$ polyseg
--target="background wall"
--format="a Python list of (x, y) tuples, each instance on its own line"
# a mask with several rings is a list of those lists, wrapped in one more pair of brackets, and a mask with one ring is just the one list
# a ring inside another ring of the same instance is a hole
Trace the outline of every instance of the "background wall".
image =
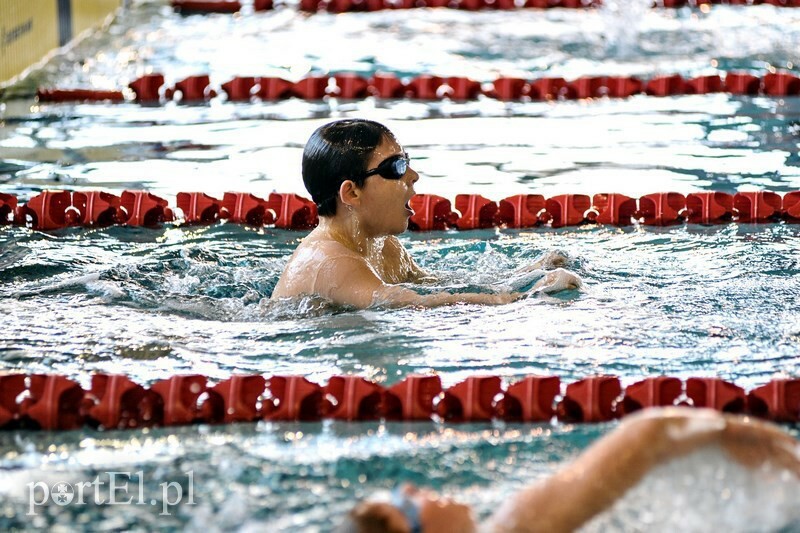
[(1, 0), (0, 5), (0, 86), (10, 83), (19, 74), (58, 47), (64, 45), (87, 29), (100, 25), (120, 7), (127, 0)]

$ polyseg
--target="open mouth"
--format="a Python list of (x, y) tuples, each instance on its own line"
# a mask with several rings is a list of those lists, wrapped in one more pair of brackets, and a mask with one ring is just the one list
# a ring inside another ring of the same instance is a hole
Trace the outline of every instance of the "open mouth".
[(416, 212), (411, 208), (410, 204), (410, 200), (406, 202), (405, 207), (408, 212), (412, 215)]

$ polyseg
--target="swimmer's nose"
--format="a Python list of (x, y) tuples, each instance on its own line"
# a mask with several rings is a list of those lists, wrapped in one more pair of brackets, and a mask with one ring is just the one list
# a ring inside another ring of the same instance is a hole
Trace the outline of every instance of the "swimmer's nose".
[(411, 181), (412, 185), (417, 182), (420, 178), (419, 174), (416, 171), (409, 167), (408, 172), (411, 178)]

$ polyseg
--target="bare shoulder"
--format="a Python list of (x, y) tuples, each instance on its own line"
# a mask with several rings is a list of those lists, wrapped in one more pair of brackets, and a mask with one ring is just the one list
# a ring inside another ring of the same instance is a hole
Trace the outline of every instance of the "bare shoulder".
[(272, 298), (285, 298), (315, 294), (329, 299), (339, 304), (351, 305), (361, 308), (368, 307), (372, 302), (374, 293), (383, 283), (363, 257), (338, 242), (330, 240), (316, 240), (301, 244), (290, 259), (273, 292)]
[(284, 298), (317, 293), (315, 286), (321, 271), (330, 269), (330, 267), (345, 260), (349, 262), (364, 261), (359, 256), (349, 249), (336, 241), (307, 238), (296, 249), (287, 263), (273, 292), (272, 298)]

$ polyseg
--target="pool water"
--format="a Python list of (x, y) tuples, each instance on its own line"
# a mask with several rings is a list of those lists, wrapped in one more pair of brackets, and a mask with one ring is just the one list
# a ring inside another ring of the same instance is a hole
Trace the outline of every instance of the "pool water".
[[(236, 75), (277, 75), (296, 80), (311, 72), (465, 75), (487, 82), (501, 75), (542, 76), (701, 74), (731, 71), (795, 70), (800, 60), (800, 10), (716, 5), (709, 12), (656, 10), (565, 10), (470, 13), (444, 9), (308, 16), (288, 7), (269, 13), (180, 17), (163, 2), (136, 2), (107, 32), (88, 37), (12, 88), (0, 115), (0, 190), (27, 199), (44, 189), (147, 189), (172, 201), (178, 191), (304, 193), (299, 174), (302, 145), (316, 127), (334, 118), (360, 116), (385, 122), (408, 151), (421, 178), (416, 189), (452, 199), (459, 193), (478, 193), (495, 200), (517, 193), (564, 194), (771, 190), (781, 193), (800, 189), (800, 99), (714, 95), (565, 102), (429, 102), (368, 100), (232, 104), (219, 99), (203, 105), (38, 104), (25, 96), (38, 85), (116, 89), (148, 71), (163, 71), (169, 82), (207, 71), (217, 85)], [(350, 372), (389, 385), (412, 373), (438, 373), (446, 387), (475, 374), (494, 374), (512, 382), (528, 374), (559, 375), (565, 383), (599, 373), (619, 375), (625, 385), (647, 376), (718, 376), (749, 389), (776, 377), (797, 377), (800, 364), (800, 224), (760, 224), (545, 228), (406, 234), (400, 237), (418, 263), (441, 278), (433, 290), (500, 290), (516, 270), (547, 251), (562, 250), (585, 282), (584, 290), (527, 299), (499, 307), (460, 305), (433, 309), (347, 311), (315, 297), (275, 303), (268, 298), (302, 233), (224, 224), (202, 227), (68, 229), (45, 234), (18, 227), (0, 226), (0, 297), (3, 303), (0, 370), (65, 374), (87, 388), (92, 372), (124, 373), (143, 385), (179, 373), (202, 373), (217, 382), (235, 373), (298, 374), (322, 384), (331, 376)], [(356, 499), (406, 480), (428, 485), (471, 503), (483, 517), (514, 490), (546, 474), (614, 425), (326, 423), (270, 423), (98, 432), (0, 432), (0, 528), (47, 528), (325, 531)], [(747, 473), (718, 454), (699, 454), (661, 471), (588, 530), (709, 530), (790, 530), (798, 523), (797, 486), (775, 472)], [(29, 484), (104, 480), (112, 470), (130, 473), (130, 486), (143, 486), (143, 505), (46, 505), (29, 512)], [(164, 512), (163, 482), (194, 489), (194, 505), (184, 500)]]

